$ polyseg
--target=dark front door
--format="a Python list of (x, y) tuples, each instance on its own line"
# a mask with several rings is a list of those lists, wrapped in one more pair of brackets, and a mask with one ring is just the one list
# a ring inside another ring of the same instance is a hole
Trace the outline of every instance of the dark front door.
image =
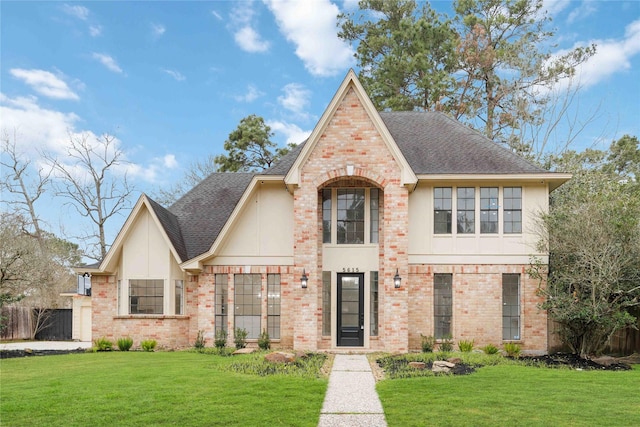
[(356, 347), (364, 345), (364, 274), (360, 273), (358, 274), (338, 274), (337, 293), (337, 309), (338, 313), (337, 326), (337, 346), (343, 346)]

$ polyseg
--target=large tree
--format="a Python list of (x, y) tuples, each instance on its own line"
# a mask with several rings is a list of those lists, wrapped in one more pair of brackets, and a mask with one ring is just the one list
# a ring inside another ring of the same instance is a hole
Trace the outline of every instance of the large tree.
[(267, 169), (273, 165), (275, 161), (291, 150), (292, 145), (281, 149), (269, 138), (273, 137), (273, 133), (262, 117), (255, 115), (249, 115), (241, 120), (236, 129), (230, 133), (224, 144), (224, 148), (228, 154), (215, 156), (214, 162), (220, 172), (258, 172)]
[[(579, 153), (571, 151), (551, 162), (553, 167), (573, 172), (573, 178), (552, 194), (550, 213), (541, 217), (541, 249), (550, 251), (549, 273), (546, 286), (539, 289), (545, 300), (541, 308), (548, 310), (550, 318), (558, 323), (560, 337), (574, 352), (584, 357), (600, 353), (613, 333), (625, 327), (634, 327), (636, 319), (632, 314), (633, 307), (640, 306), (640, 185), (637, 174), (640, 163), (640, 148), (636, 137), (625, 136), (613, 143), (608, 151), (589, 150)], [(536, 275), (544, 278), (545, 267), (537, 263), (531, 271)]]
[(3, 171), (0, 181), (0, 189), (7, 195), (13, 195), (9, 197), (3, 197), (3, 203), (13, 207), (12, 211), (20, 214), (29, 219), (24, 230), (37, 239), (42, 247), (44, 240), (41, 220), (36, 210), (36, 203), (45, 192), (50, 182), (52, 167), (39, 166), (36, 173), (33, 173), (33, 166), (31, 161), (20, 154), (16, 146), (18, 135), (15, 129), (11, 135), (8, 130), (3, 129), (1, 138), (2, 154), (0, 161)]
[(44, 156), (54, 168), (56, 195), (68, 199), (68, 204), (82, 216), (90, 220), (92, 229), (83, 238), (90, 246), (85, 255), (98, 261), (106, 256), (108, 249), (105, 228), (107, 222), (112, 218), (121, 214), (130, 208), (133, 186), (128, 182), (126, 172), (121, 172), (127, 163), (115, 137), (107, 134), (98, 137), (85, 133), (78, 135), (70, 135), (66, 156), (62, 157), (49, 154)]
[(542, 0), (457, 0), (454, 4), (455, 16), (451, 21), (433, 12), (427, 4), (419, 8), (413, 0), (361, 0), (359, 4), (361, 12), (356, 18), (356, 13), (340, 15), (340, 37), (357, 45), (355, 54), (360, 70), (359, 75), (367, 91), (373, 94), (373, 101), (379, 109), (404, 110), (442, 110), (482, 131), (490, 139), (506, 143), (516, 152), (530, 154), (531, 144), (521, 130), (529, 124), (540, 125), (542, 120), (541, 109), (549, 100), (550, 88), (561, 79), (573, 76), (576, 66), (595, 53), (595, 47), (576, 48), (554, 57), (550, 50), (555, 32), (550, 28), (551, 18), (544, 13)]

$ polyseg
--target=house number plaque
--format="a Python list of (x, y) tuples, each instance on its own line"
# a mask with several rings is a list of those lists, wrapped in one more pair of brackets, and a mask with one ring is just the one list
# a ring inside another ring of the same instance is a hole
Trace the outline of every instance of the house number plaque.
[(359, 268), (357, 267), (343, 267), (342, 270), (343, 273), (355, 273), (359, 272)]

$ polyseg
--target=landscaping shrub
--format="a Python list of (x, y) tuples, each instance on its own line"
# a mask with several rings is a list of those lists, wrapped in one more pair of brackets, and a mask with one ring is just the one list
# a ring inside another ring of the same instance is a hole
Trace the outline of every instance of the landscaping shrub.
[(215, 347), (219, 350), (223, 349), (226, 345), (227, 339), (227, 333), (226, 331), (222, 329), (218, 329), (215, 333), (215, 338), (214, 343)]
[(472, 339), (471, 341), (467, 340), (462, 340), (458, 342), (458, 347), (461, 352), (465, 352), (467, 353), (472, 351), (474, 346), (474, 342)]
[(267, 350), (270, 349), (270, 338), (268, 333), (265, 329), (260, 335), (258, 340), (258, 344), (259, 348), (263, 350)]
[(519, 357), (521, 350), (520, 346), (518, 344), (514, 343), (505, 343), (503, 346), (506, 353), (508, 357), (512, 357), (515, 358)]
[(445, 352), (445, 353), (453, 351), (453, 347), (454, 343), (452, 338), (451, 335), (448, 335), (443, 338), (439, 345), (439, 351), (441, 352)]
[(141, 346), (144, 351), (149, 352), (153, 352), (157, 344), (157, 341), (153, 339), (148, 339), (150, 340), (145, 340), (141, 342)]
[(241, 328), (236, 328), (235, 331), (234, 337), (234, 341), (236, 349), (241, 349), (246, 347), (246, 340), (248, 333), (247, 329)]
[(129, 337), (118, 338), (117, 343), (118, 349), (121, 351), (129, 351), (130, 349), (133, 345), (133, 339)]
[(94, 344), (96, 351), (111, 351), (113, 347), (113, 342), (104, 337), (102, 337), (95, 340)]
[(433, 351), (435, 344), (436, 341), (434, 337), (430, 335), (431, 336), (425, 336), (421, 334), (421, 344), (422, 352), (427, 353), (429, 353)]
[(194, 344), (194, 348), (197, 349), (203, 349), (205, 346), (206, 340), (204, 337), (204, 331), (200, 330), (197, 332), (197, 336)]
[(273, 363), (266, 361), (263, 354), (259, 353), (244, 356), (241, 361), (230, 364), (228, 369), (232, 371), (244, 374), (261, 376), (276, 375), (284, 375), (308, 378), (319, 378), (323, 376), (322, 369), (327, 357), (325, 353), (307, 353), (300, 357), (296, 357), (294, 362), (290, 363)]
[(498, 353), (499, 351), (498, 347), (492, 344), (487, 344), (487, 345), (481, 348), (484, 353), (489, 355), (493, 355)]

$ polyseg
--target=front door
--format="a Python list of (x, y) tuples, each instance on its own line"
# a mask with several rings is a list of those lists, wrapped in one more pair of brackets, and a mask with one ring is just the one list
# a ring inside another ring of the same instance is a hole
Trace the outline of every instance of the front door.
[(337, 325), (337, 345), (341, 346), (356, 347), (364, 345), (364, 274), (360, 273), (354, 274), (338, 274), (337, 293), (337, 310), (338, 314)]

